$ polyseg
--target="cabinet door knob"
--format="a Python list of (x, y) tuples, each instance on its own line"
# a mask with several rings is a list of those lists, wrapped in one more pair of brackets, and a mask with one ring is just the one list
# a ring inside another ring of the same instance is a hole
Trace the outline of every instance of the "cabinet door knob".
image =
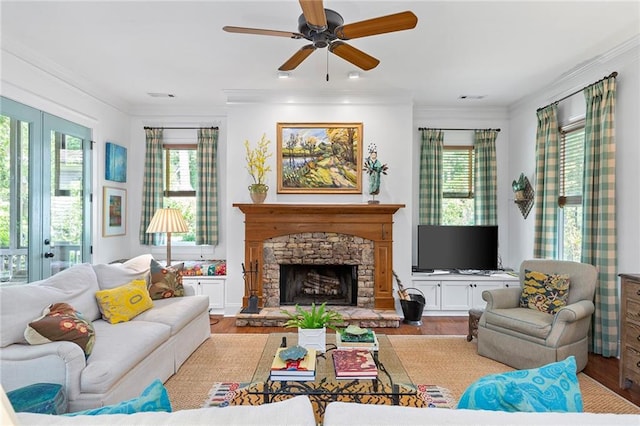
[(639, 288), (636, 292), (636, 295), (640, 296), (640, 290)]

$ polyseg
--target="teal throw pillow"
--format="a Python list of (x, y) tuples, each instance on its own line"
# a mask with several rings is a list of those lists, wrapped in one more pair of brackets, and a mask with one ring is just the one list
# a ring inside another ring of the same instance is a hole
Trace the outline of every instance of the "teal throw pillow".
[(67, 416), (90, 415), (113, 414), (131, 414), (139, 412), (149, 412), (154, 411), (173, 412), (167, 391), (160, 380), (156, 379), (144, 390), (140, 396), (120, 403), (87, 410), (64, 414)]
[(563, 361), (552, 363), (538, 368), (526, 370), (518, 370), (497, 374), (489, 375), (479, 379), (468, 387), (460, 398), (457, 408), (462, 409), (469, 409), (514, 412), (583, 412), (583, 403), (576, 372), (576, 362), (574, 357), (570, 356)]

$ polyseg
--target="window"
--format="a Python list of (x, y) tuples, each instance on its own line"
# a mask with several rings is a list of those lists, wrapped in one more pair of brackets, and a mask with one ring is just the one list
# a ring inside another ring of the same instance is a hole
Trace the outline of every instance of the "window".
[(559, 197), (558, 202), (559, 208), (558, 223), (560, 228), (558, 234), (558, 249), (560, 259), (580, 262), (581, 258), (582, 228), (582, 203), (584, 156), (584, 120), (561, 128), (559, 186)]
[(474, 185), (474, 150), (473, 146), (445, 146), (443, 149), (443, 176), (442, 225), (474, 225), (474, 195), (473, 191)]
[(181, 211), (189, 228), (187, 233), (172, 235), (172, 244), (177, 244), (184, 243), (195, 244), (196, 196), (197, 174), (196, 145), (163, 145), (164, 153), (163, 157), (164, 165), (164, 207), (176, 208)]

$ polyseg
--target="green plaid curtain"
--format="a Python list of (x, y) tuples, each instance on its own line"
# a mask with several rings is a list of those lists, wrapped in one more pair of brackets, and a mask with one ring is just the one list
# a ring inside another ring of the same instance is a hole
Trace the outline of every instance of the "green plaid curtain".
[(557, 201), (559, 193), (559, 150), (560, 134), (557, 117), (557, 104), (553, 104), (537, 111), (536, 151), (536, 184), (535, 201), (536, 207), (534, 241), (534, 258), (557, 259)]
[(590, 348), (593, 352), (608, 357), (618, 355), (618, 309), (617, 276), (616, 272), (617, 260), (616, 224), (615, 201), (615, 134), (614, 117), (616, 90), (616, 80), (612, 77), (596, 83), (584, 90), (586, 102), (584, 187), (583, 192), (583, 213), (582, 262), (594, 265), (598, 268), (598, 284), (595, 295), (595, 313), (593, 318)]
[(145, 129), (146, 135), (146, 149), (144, 169), (143, 184), (142, 209), (140, 222), (139, 237), (140, 243), (146, 245), (157, 244), (158, 241), (156, 232), (148, 234), (145, 232), (154, 214), (163, 204), (163, 178), (162, 129)]
[(209, 245), (217, 245), (218, 241), (218, 221), (217, 198), (217, 152), (218, 130), (210, 128), (198, 129), (197, 157), (198, 177), (198, 183), (196, 193), (196, 245), (208, 244)]
[(476, 225), (497, 225), (497, 168), (495, 142), (499, 133), (495, 130), (476, 130), (474, 133), (474, 147), (475, 155), (474, 178), (474, 221)]
[(442, 204), (442, 155), (444, 134), (441, 130), (433, 129), (426, 129), (422, 131), (422, 137), (419, 174), (420, 178), (419, 185), (419, 223), (437, 225), (441, 224)]

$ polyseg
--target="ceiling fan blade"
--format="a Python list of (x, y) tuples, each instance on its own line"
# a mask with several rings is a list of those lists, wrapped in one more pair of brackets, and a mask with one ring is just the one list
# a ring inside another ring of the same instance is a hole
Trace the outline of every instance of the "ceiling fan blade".
[(407, 11), (398, 13), (344, 25), (337, 27), (334, 34), (339, 38), (345, 40), (386, 33), (411, 29), (417, 25), (418, 18), (411, 11)]
[(294, 69), (308, 57), (312, 53), (317, 49), (311, 44), (304, 46), (300, 49), (290, 58), (281, 66), (277, 69), (280, 71), (290, 71)]
[(299, 0), (305, 19), (309, 27), (317, 31), (324, 31), (328, 26), (325, 12), (322, 0)]
[(329, 47), (330, 51), (345, 60), (357, 66), (366, 71), (375, 68), (381, 62), (377, 59), (350, 45), (340, 41), (334, 41)]
[(249, 28), (244, 27), (228, 26), (224, 26), (223, 30), (227, 32), (234, 33), (249, 34), (264, 35), (273, 36), (286, 37), (294, 39), (299, 39), (304, 38), (302, 34), (298, 33), (283, 31)]

